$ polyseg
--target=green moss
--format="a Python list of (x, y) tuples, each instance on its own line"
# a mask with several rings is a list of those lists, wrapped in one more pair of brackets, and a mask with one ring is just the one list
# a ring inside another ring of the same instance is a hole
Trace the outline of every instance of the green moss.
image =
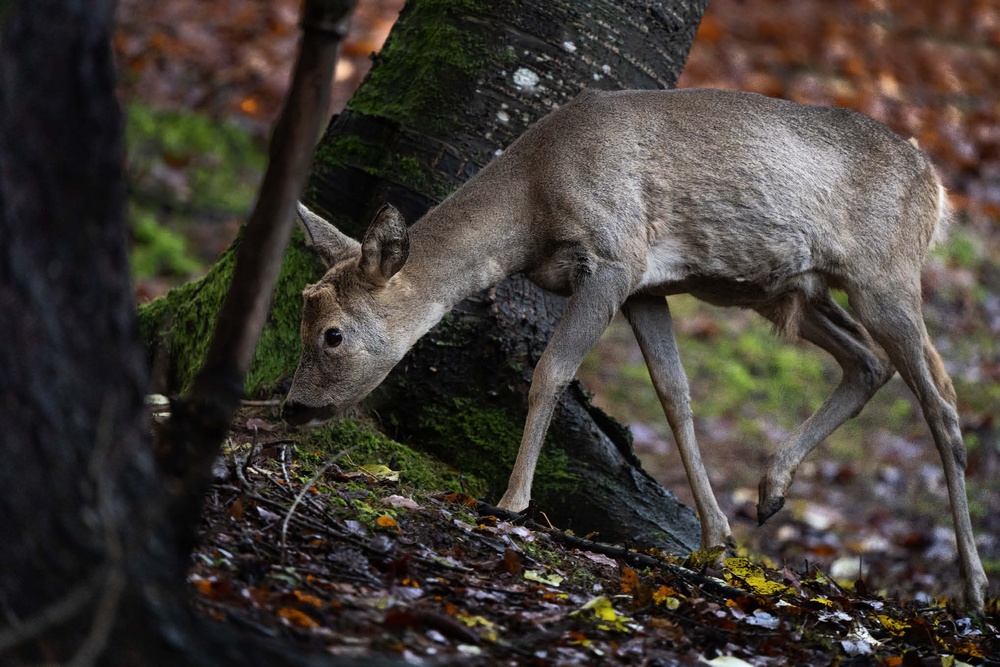
[(473, 476), (462, 474), (428, 454), (416, 451), (405, 445), (391, 439), (371, 427), (353, 420), (343, 419), (324, 427), (308, 431), (299, 444), (305, 450), (313, 450), (324, 457), (337, 454), (347, 450), (350, 460), (360, 466), (373, 463), (384, 464), (394, 470), (399, 470), (401, 481), (427, 491), (441, 491), (450, 490), (480, 497), (485, 491), (485, 483)]
[(429, 127), (432, 131), (454, 124), (464, 112), (466, 94), (475, 84), (478, 73), (492, 61), (499, 61), (507, 57), (503, 48), (492, 48), (472, 31), (462, 28), (464, 17), (482, 13), (483, 3), (476, 0), (420, 0), (407, 5), (366, 81), (349, 103), (349, 108), (362, 113), (387, 118), (411, 127)]
[[(140, 335), (145, 344), (168, 358), (172, 365), (168, 391), (182, 393), (188, 389), (205, 356), (218, 314), (230, 283), (240, 242), (238, 238), (212, 267), (204, 278), (186, 284), (139, 308)], [(302, 304), (301, 292), (306, 283), (316, 280), (323, 268), (311, 251), (306, 248), (300, 231), (296, 230), (283, 262), (271, 307), (245, 386), (248, 395), (257, 395), (267, 392), (279, 381), (294, 372), (300, 353), (299, 326)]]
[(261, 333), (254, 359), (245, 384), (248, 394), (258, 394), (270, 391), (278, 381), (294, 372), (301, 354), (300, 323), (302, 308), (302, 290), (307, 283), (314, 282), (323, 272), (323, 266), (313, 253), (304, 246), (302, 232), (296, 228), (295, 241), (285, 255), (275, 288), (275, 297), (272, 302), (266, 326)]
[[(423, 447), (436, 453), (462, 470), (475, 470), (484, 477), (492, 492), (498, 496), (506, 487), (520, 443), (523, 427), (520, 421), (516, 423), (502, 410), (482, 406), (468, 398), (455, 398), (425, 406), (417, 421)], [(566, 452), (547, 441), (537, 464), (532, 495), (542, 505), (553, 504), (580, 487), (582, 481), (577, 474), (571, 472)]]
[(393, 182), (438, 201), (443, 200), (449, 193), (449, 188), (444, 178), (412, 156), (393, 155), (380, 145), (366, 141), (355, 135), (342, 135), (330, 140), (322, 142), (315, 158), (311, 182), (321, 181), (336, 168), (351, 167), (388, 181)]
[(375, 175), (384, 167), (385, 155), (382, 147), (374, 143), (367, 142), (355, 135), (342, 135), (330, 140), (322, 141), (317, 150), (314, 160), (316, 168), (340, 166), (351, 166)]

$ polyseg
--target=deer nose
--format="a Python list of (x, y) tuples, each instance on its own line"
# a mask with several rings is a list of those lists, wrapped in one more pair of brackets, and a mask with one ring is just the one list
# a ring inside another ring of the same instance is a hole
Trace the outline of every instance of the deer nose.
[(334, 412), (333, 406), (321, 406), (319, 407), (309, 406), (292, 401), (286, 401), (282, 409), (281, 417), (287, 423), (294, 426), (299, 426), (312, 423), (320, 423), (329, 419), (333, 416)]
[(306, 414), (309, 408), (299, 403), (288, 401), (284, 403), (281, 412), (281, 416), (284, 421), (291, 425), (300, 425), (308, 421)]

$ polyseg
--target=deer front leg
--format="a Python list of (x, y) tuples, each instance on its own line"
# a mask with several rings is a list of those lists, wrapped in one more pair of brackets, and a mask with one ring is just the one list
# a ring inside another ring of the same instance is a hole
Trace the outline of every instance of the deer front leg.
[(631, 325), (648, 368), (655, 389), (675, 439), (693, 494), (702, 530), (701, 547), (730, 546), (734, 544), (728, 522), (717, 502), (696, 441), (690, 404), (688, 381), (680, 360), (673, 331), (671, 314), (665, 298), (633, 295), (626, 300), (623, 311)]
[(630, 286), (627, 270), (618, 264), (599, 268), (579, 282), (549, 343), (535, 368), (528, 396), (528, 413), (521, 443), (507, 489), (498, 506), (504, 509), (518, 512), (524, 510), (530, 501), (533, 476), (546, 432), (559, 397), (574, 376), (586, 352), (594, 345), (608, 325), (627, 295)]

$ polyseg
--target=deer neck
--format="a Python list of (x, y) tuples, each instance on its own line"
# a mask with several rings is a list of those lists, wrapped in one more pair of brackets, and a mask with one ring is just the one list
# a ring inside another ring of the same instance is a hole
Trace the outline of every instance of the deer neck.
[(436, 207), (410, 228), (410, 246), (408, 259), (397, 277), (405, 294), (401, 299), (413, 325), (414, 342), (432, 327), (461, 300), (498, 283), (506, 277), (523, 269), (528, 255), (528, 224), (531, 214), (524, 210), (526, 198), (509, 186), (502, 193), (479, 187), (474, 180)]

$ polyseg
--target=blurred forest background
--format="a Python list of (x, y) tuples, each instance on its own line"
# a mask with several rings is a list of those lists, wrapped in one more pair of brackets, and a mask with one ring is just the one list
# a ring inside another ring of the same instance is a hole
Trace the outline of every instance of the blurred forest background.
[[(933, 252), (924, 274), (925, 317), (957, 386), (963, 428), (970, 451), (968, 478), (972, 515), (988, 575), (1000, 578), (1000, 440), (995, 416), (1000, 408), (1000, 126), (1000, 0), (711, 0), (680, 85), (750, 90), (803, 102), (848, 106), (871, 115), (904, 136), (915, 136), (940, 169), (958, 213), (948, 242)], [(837, 576), (855, 578), (860, 567), (870, 576), (900, 582), (900, 594), (933, 590), (938, 573), (955, 565), (954, 542), (940, 462), (917, 406), (897, 377), (859, 416), (840, 429), (800, 468), (785, 510), (760, 530), (755, 521), (756, 484), (768, 452), (830, 394), (840, 374), (832, 360), (805, 344), (781, 343), (759, 317), (739, 311), (722, 311), (684, 297), (672, 299), (682, 356), (691, 381), (699, 438), (715, 489), (741, 543), (781, 561), (817, 563)], [(116, 42), (121, 98), (127, 110), (128, 167), (137, 301), (145, 301), (202, 273), (230, 242), (248, 212), (264, 165), (267, 135), (286, 87), (297, 38), (298, 0), (120, 0)], [(617, 321), (584, 363), (580, 376), (600, 406), (632, 428), (636, 447), (648, 470), (687, 502), (692, 502), (669, 431), (628, 328)], [(337, 70), (331, 114), (342, 108), (390, 29), (402, 3), (398, 0), (360, 0)]]

